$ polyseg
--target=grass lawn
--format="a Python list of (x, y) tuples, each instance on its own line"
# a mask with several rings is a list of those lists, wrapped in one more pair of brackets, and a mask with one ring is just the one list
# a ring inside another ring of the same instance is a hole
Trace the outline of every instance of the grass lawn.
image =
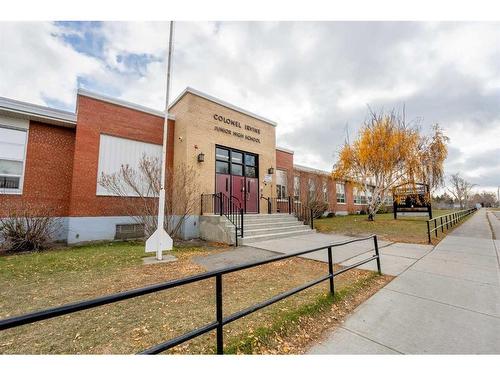
[[(144, 245), (139, 243), (111, 243), (107, 244), (83, 246), (36, 253), (0, 256), (0, 318), (156, 283), (206, 271), (194, 262), (192, 258), (231, 249), (218, 246), (184, 247), (175, 249), (173, 253), (179, 260), (175, 262), (143, 266)], [(0, 332), (0, 353), (47, 354), (66, 353), (71, 354), (134, 353), (212, 321), (215, 316), (214, 280), (201, 282), (157, 293)], [(335, 326), (354, 308), (388, 282), (390, 277), (377, 275), (369, 271), (352, 270), (336, 278), (336, 298), (328, 297), (326, 282), (225, 326), (225, 351), (229, 353), (300, 353), (327, 330)], [(290, 259), (223, 276), (224, 312), (227, 315), (327, 273), (327, 264), (305, 259)], [(212, 332), (172, 349), (169, 353), (215, 353), (215, 333)]]
[[(362, 235), (376, 234), (381, 238), (388, 241), (415, 243), (428, 243), (427, 230), (426, 221), (429, 217), (399, 217), (395, 221), (392, 213), (377, 214), (374, 221), (367, 221), (367, 215), (352, 215), (318, 219), (314, 221), (315, 227), (319, 232), (332, 232), (347, 235), (357, 236)], [(433, 210), (433, 217), (437, 217), (443, 215), (453, 212), (453, 210)], [(437, 240), (433, 235), (433, 243), (437, 243), (444, 236), (439, 231)]]

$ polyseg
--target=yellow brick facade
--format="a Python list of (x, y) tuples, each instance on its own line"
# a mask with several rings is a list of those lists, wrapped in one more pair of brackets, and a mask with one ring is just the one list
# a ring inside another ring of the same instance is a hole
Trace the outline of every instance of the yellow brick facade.
[[(187, 91), (183, 97), (174, 104), (170, 111), (175, 117), (174, 166), (185, 165), (194, 167), (198, 173), (197, 185), (199, 189), (199, 194), (209, 194), (215, 192), (215, 149), (218, 145), (253, 153), (258, 155), (259, 165), (258, 179), (260, 192), (259, 196), (270, 197), (275, 196), (275, 174), (272, 174), (272, 183), (265, 183), (264, 178), (270, 167), (276, 169), (276, 128), (271, 124), (256, 118), (194, 94)], [(267, 212), (267, 202), (259, 198), (260, 212)], [(225, 123), (224, 118), (239, 122), (240, 126)], [(201, 153), (205, 154), (204, 162), (198, 162), (197, 157)], [(259, 134), (254, 130), (258, 128)]]

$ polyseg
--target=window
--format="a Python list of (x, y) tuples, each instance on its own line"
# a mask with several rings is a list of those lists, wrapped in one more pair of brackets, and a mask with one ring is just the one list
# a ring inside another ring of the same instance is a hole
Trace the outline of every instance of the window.
[(323, 194), (323, 198), (324, 202), (328, 202), (329, 201), (328, 196), (328, 186), (327, 181), (323, 181), (322, 192)]
[(300, 202), (300, 176), (294, 176), (294, 200), (298, 202), (299, 200)]
[(216, 161), (216, 173), (229, 174), (229, 163), (220, 161)]
[(145, 233), (144, 224), (117, 224), (116, 226), (115, 239), (135, 239), (144, 237)]
[(367, 203), (370, 202), (371, 202), (373, 193), (372, 194), (373, 190), (374, 189), (369, 187), (366, 195), (366, 199)]
[(255, 166), (255, 156), (253, 155), (246, 154), (245, 157), (245, 164), (248, 166)]
[(315, 192), (316, 188), (315, 181), (311, 178), (309, 178), (308, 181), (308, 202), (310, 203), (314, 201), (315, 201)]
[(256, 169), (255, 167), (247, 166), (245, 168), (245, 176), (248, 177), (255, 178), (257, 177), (256, 173)]
[[(137, 172), (138, 176), (142, 176), (142, 172), (139, 169), (140, 162), (143, 157), (147, 157), (160, 165), (161, 159), (162, 146), (154, 144), (101, 134), (100, 138), (97, 181), (96, 195), (117, 195), (116, 193), (107, 189), (98, 182), (103, 174), (110, 175), (120, 173), (122, 166), (128, 165), (132, 169)], [(138, 186), (144, 196), (154, 196), (148, 183), (144, 180), (144, 184)], [(137, 196), (140, 195), (130, 187), (124, 183), (121, 187), (125, 196)]]
[(391, 195), (387, 195), (385, 199), (385, 204), (388, 205), (392, 205), (393, 203), (393, 197)]
[(216, 148), (216, 160), (227, 161), (229, 161), (229, 150), (218, 148)]
[(231, 167), (231, 174), (234, 175), (239, 176), (243, 176), (243, 166), (239, 164), (232, 164)]
[(287, 195), (287, 172), (282, 170), (276, 170), (277, 191), (277, 198), (280, 199), (286, 199)]
[(258, 156), (254, 154), (248, 154), (241, 151), (231, 149), (227, 149), (220, 146), (216, 146), (216, 173), (236, 175), (237, 176), (244, 176), (252, 178), (258, 178)]
[(233, 151), (231, 153), (231, 161), (232, 163), (243, 164), (243, 154), (239, 152)]
[(363, 205), (367, 203), (366, 198), (364, 191), (356, 187), (354, 187), (353, 190), (354, 200), (354, 204), (356, 204)]
[(337, 203), (344, 203), (346, 202), (345, 197), (345, 184), (341, 183), (336, 183), (336, 195)]
[(22, 190), (22, 186), (27, 135), (27, 131), (24, 130), (0, 127), (0, 192), (11, 193), (20, 193)]

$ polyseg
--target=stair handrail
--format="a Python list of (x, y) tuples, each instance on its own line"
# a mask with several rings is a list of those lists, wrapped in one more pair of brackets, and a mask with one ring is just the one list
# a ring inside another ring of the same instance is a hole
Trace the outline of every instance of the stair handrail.
[(297, 219), (304, 222), (304, 224), (308, 224), (312, 230), (314, 228), (314, 215), (313, 210), (310, 206), (305, 205), (300, 201), (294, 201), (293, 197), (289, 196), (289, 200), (291, 207), (292, 212)]
[(263, 199), (267, 201), (268, 210), (268, 214), (271, 214), (272, 213), (271, 202), (271, 198), (269, 197), (265, 197), (261, 195), (260, 199)]
[[(244, 234), (244, 211), (240, 200), (234, 196), (228, 196), (221, 192), (217, 193), (201, 194), (201, 207), (200, 211), (202, 216), (205, 213), (209, 212), (223, 216), (235, 227), (235, 245), (238, 246), (238, 237), (243, 238)], [(207, 208), (207, 198), (211, 206)]]

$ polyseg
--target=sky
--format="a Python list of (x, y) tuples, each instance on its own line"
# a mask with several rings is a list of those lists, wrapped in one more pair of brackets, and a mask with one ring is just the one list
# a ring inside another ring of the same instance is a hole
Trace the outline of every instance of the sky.
[[(176, 22), (172, 80), (172, 101), (187, 85), (277, 122), (277, 144), (295, 151), (295, 163), (330, 171), (347, 136), (352, 140), (367, 117), (369, 108), (378, 111), (405, 108), (407, 119), (417, 121), (425, 134), (438, 122), (450, 139), (445, 171), (448, 175), (458, 171), (481, 190), (495, 191), (500, 184), (500, 36), (500, 23), (474, 22), (180, 22)], [(72, 111), (75, 111), (76, 89), (82, 88), (163, 110), (165, 100), (166, 62), (169, 26), (167, 22), (0, 22), (0, 96)]]

